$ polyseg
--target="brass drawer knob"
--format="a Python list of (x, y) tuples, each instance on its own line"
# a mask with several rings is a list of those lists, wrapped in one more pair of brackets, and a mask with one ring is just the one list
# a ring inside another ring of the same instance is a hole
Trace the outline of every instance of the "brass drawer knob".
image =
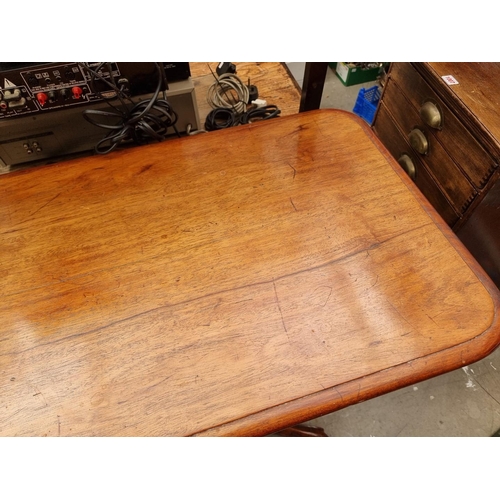
[(409, 141), (412, 147), (421, 154), (427, 154), (429, 145), (426, 136), (420, 129), (416, 128), (409, 133)]
[(407, 154), (403, 154), (399, 157), (398, 162), (404, 170), (412, 180), (415, 180), (416, 176), (416, 168), (411, 158)]
[(424, 123), (430, 127), (437, 129), (442, 129), (442, 116), (440, 111), (437, 105), (429, 101), (427, 101), (421, 106), (420, 111), (420, 116)]

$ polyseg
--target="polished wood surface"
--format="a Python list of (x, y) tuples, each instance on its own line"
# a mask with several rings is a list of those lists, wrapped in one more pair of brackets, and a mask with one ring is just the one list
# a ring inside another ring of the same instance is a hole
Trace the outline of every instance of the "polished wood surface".
[(442, 82), (442, 77), (446, 75), (452, 75), (460, 84), (447, 86), (446, 91), (440, 91), (443, 96), (462, 116), (467, 125), (475, 131), (490, 149), (491, 154), (498, 159), (498, 155), (500, 151), (500, 118), (498, 113), (499, 95), (500, 63), (495, 62), (462, 63), (442, 62), (435, 62), (431, 63), (419, 63), (418, 67), (433, 81)]
[(349, 113), (335, 110), (319, 110), (235, 128), (9, 174), (0, 177), (0, 299), (0, 434), (65, 436), (254, 435), (270, 434), (334, 410), (465, 365), (489, 354), (500, 342), (497, 314), (499, 297), (491, 282), (382, 146), (362, 120)]

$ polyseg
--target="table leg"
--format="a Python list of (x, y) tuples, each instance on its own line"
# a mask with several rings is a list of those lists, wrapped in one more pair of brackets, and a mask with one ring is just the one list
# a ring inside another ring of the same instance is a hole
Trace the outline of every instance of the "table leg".
[(299, 425), (287, 428), (274, 434), (275, 436), (286, 437), (328, 437), (322, 428), (318, 427), (312, 427), (304, 425)]
[(315, 63), (307, 62), (305, 68), (299, 112), (307, 111), (320, 108), (321, 101), (328, 64), (327, 62), (313, 62)]

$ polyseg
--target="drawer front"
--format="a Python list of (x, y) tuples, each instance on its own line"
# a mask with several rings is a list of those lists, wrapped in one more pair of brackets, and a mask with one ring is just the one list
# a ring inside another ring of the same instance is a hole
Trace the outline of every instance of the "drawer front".
[[(446, 105), (420, 75), (410, 63), (394, 63), (391, 69), (391, 79), (403, 90), (405, 95), (417, 111), (418, 114), (425, 102), (434, 103), (438, 109), (441, 117), (441, 125), (439, 129), (425, 125), (421, 117), (420, 123), (428, 133), (433, 135), (436, 139), (453, 159), (474, 185), (478, 188), (484, 187), (487, 181), (497, 166), (494, 160), (467, 129), (460, 120)], [(443, 86), (447, 85), (443, 81)]]
[(420, 161), (396, 126), (391, 115), (382, 102), (375, 119), (373, 126), (373, 130), (394, 158), (398, 160), (405, 154), (412, 160), (415, 171), (413, 179), (419, 189), (448, 225), (452, 227), (459, 219), (459, 216), (433, 179), (425, 167)]
[(412, 106), (396, 83), (390, 79), (383, 96), (383, 101), (392, 114), (401, 133), (411, 145), (410, 136), (418, 132), (426, 143), (425, 153), (413, 147), (414, 156), (418, 156), (446, 194), (458, 213), (463, 214), (466, 210), (476, 195), (475, 189), (441, 144), (423, 125), (417, 110)]

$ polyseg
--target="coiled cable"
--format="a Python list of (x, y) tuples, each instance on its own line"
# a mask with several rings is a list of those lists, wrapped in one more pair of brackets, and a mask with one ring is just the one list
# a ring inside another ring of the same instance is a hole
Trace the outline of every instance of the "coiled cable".
[[(115, 149), (121, 144), (132, 140), (139, 144), (145, 143), (152, 139), (162, 142), (166, 137), (168, 128), (173, 127), (176, 133), (180, 135), (176, 127), (178, 116), (165, 97), (167, 92), (163, 91), (163, 98), (160, 97), (162, 83), (166, 84), (165, 76), (159, 64), (155, 63), (158, 74), (158, 84), (152, 97), (142, 100), (131, 107), (121, 110), (113, 106), (114, 111), (88, 110), (83, 110), (83, 117), (89, 122), (98, 127), (109, 130), (108, 134), (96, 144), (94, 151), (99, 154), (106, 154)], [(113, 83), (105, 81), (108, 86), (117, 92), (117, 96), (123, 106), (126, 96), (121, 95), (123, 90), (116, 87)]]
[(207, 99), (212, 108), (229, 108), (238, 114), (245, 112), (247, 104), (249, 100), (249, 89), (236, 74), (226, 73), (219, 76), (216, 80), (210, 87), (207, 95)]
[(280, 116), (281, 110), (275, 105), (266, 105), (268, 106), (258, 107), (250, 110), (242, 114), (239, 118), (239, 123), (244, 124), (251, 123), (256, 120), (266, 120), (274, 118)]
[(221, 107), (213, 110), (207, 115), (205, 123), (205, 130), (210, 131), (218, 130), (228, 128), (234, 126), (238, 124), (238, 115), (230, 108), (225, 108)]

